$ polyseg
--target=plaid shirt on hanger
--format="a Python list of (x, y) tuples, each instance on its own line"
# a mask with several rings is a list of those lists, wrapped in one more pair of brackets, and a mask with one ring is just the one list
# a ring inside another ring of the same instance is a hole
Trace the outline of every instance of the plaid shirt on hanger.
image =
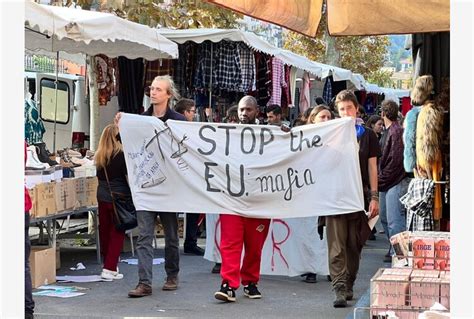
[(210, 41), (207, 40), (200, 44), (198, 51), (198, 60), (196, 72), (194, 79), (194, 87), (197, 89), (208, 89), (210, 84), (211, 76), (211, 69), (213, 74), (213, 81), (215, 78), (215, 68), (212, 67), (213, 61), (213, 56), (216, 57), (216, 52), (217, 46)]
[(242, 81), (241, 69), (237, 43), (223, 40), (218, 45), (218, 50), (217, 57), (218, 55), (216, 70), (216, 82), (212, 85), (215, 87), (231, 91), (238, 91), (241, 89)]
[(433, 230), (433, 208), (434, 186), (435, 185), (433, 180), (421, 178), (413, 178), (409, 184), (407, 193), (400, 198), (400, 201), (407, 210), (407, 218), (406, 220), (407, 230), (414, 231), (418, 230), (425, 231), (429, 231)]
[(256, 68), (254, 54), (246, 44), (241, 41), (238, 45), (238, 49), (240, 61), (241, 69), (242, 83), (240, 91), (245, 93), (256, 90)]

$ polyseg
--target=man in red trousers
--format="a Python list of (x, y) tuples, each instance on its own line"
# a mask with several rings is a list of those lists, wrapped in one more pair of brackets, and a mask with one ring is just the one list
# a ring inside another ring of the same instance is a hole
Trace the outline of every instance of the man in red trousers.
[[(267, 235), (270, 219), (250, 218), (235, 215), (221, 214), (220, 218), (221, 222), (221, 237), (220, 250), (222, 258), (221, 274), (222, 282), (220, 290), (215, 293), (215, 298), (227, 302), (236, 302), (236, 296), (235, 291), (239, 286), (241, 282), (244, 287), (244, 295), (251, 299), (260, 299), (262, 296), (257, 287), (260, 275), (260, 266), (262, 249)], [(245, 96), (239, 101), (238, 108), (238, 113), (240, 124), (256, 124), (255, 120), (257, 115), (258, 106), (255, 98), (251, 96)], [(245, 251), (242, 266), (241, 264), (242, 250), (245, 246)]]

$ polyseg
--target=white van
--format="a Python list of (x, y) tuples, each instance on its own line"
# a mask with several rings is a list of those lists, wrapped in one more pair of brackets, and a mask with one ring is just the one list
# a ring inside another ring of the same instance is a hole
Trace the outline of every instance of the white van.
[[(54, 135), (55, 102), (57, 93), (56, 130), (56, 135), (55, 150), (73, 146), (73, 132), (82, 133), (86, 138), (86, 144), (89, 136), (89, 107), (86, 98), (85, 81), (83, 76), (72, 75), (62, 73), (58, 75), (58, 89), (56, 94), (55, 83), (55, 74), (51, 73), (25, 72), (25, 76), (28, 82), (29, 91), (32, 95), (31, 99), (35, 102), (46, 130), (43, 139), (48, 149), (52, 152), (54, 151), (53, 143)], [(82, 145), (86, 147), (89, 145)]]

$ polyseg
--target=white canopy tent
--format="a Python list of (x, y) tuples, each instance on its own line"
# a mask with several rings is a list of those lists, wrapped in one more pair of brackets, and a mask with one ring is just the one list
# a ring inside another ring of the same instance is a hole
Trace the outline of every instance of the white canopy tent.
[[(60, 51), (72, 54), (85, 54), (89, 56), (94, 56), (98, 54), (103, 54), (109, 57), (123, 56), (130, 59), (143, 58), (149, 60), (155, 60), (161, 58), (178, 58), (178, 48), (176, 44), (160, 35), (156, 29), (126, 20), (111, 14), (71, 8), (45, 5), (41, 5), (28, 0), (25, 4), (25, 49), (39, 53), (47, 51), (55, 53), (58, 61)], [(99, 136), (98, 121), (98, 103), (91, 95), (91, 115), (90, 130), (91, 148), (94, 149), (98, 141)], [(55, 152), (56, 130), (56, 120), (55, 123), (53, 143), (53, 149)], [(94, 90), (90, 90), (92, 95)]]

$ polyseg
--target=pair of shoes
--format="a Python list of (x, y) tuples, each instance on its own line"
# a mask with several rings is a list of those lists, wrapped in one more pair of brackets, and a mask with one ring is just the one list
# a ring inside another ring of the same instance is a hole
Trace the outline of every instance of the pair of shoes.
[(34, 319), (34, 314), (30, 312), (25, 312), (25, 319)]
[(376, 235), (375, 237), (374, 233), (371, 233), (368, 238), (368, 240), (374, 241), (375, 239), (376, 241)]
[(51, 166), (57, 165), (58, 163), (50, 158), (52, 155), (46, 147), (46, 144), (43, 142), (39, 143), (34, 144), (35, 148), (36, 146), (36, 152), (38, 156), (38, 158), (42, 163), (46, 163), (50, 165)]
[(152, 295), (152, 287), (148, 285), (143, 283), (139, 283), (136, 287), (136, 288), (130, 291), (129, 290), (128, 296), (132, 298), (138, 298), (146, 296)]
[(307, 275), (306, 273), (306, 278), (304, 280), (305, 282), (310, 283), (316, 283), (317, 281), (317, 275), (314, 273), (308, 273)]
[(178, 286), (178, 278), (176, 277), (167, 277), (166, 281), (161, 289), (167, 291), (176, 290)]
[(221, 269), (221, 263), (215, 263), (214, 267), (212, 268), (211, 273), (218, 274), (220, 273)]
[(104, 268), (102, 271), (101, 276), (101, 278), (106, 279), (110, 279), (115, 280), (122, 279), (124, 276), (117, 271), (112, 271)]
[(243, 291), (244, 289), (244, 295), (249, 298), (252, 299), (261, 299), (262, 297), (262, 296), (257, 287), (257, 284), (255, 283), (249, 283), (248, 285), (244, 286)]
[(339, 284), (334, 287), (335, 295), (335, 299), (333, 302), (333, 307), (338, 308), (346, 307), (347, 305), (346, 296), (346, 292), (345, 285), (343, 284)]
[(199, 256), (204, 256), (205, 250), (198, 246), (197, 245), (193, 246), (186, 246), (185, 244), (184, 249), (184, 253), (187, 254), (193, 254)]
[(330, 282), (332, 282), (332, 279), (330, 275), (327, 275), (327, 280)]
[(222, 283), (221, 287), (219, 291), (215, 292), (214, 297), (219, 300), (227, 302), (235, 302), (236, 300), (236, 298), (235, 289), (230, 287), (228, 284), (229, 283)]
[(38, 157), (36, 146), (32, 145), (27, 147), (27, 152), (26, 169), (41, 170), (42, 170), (46, 169), (50, 167), (49, 164), (41, 162)]

